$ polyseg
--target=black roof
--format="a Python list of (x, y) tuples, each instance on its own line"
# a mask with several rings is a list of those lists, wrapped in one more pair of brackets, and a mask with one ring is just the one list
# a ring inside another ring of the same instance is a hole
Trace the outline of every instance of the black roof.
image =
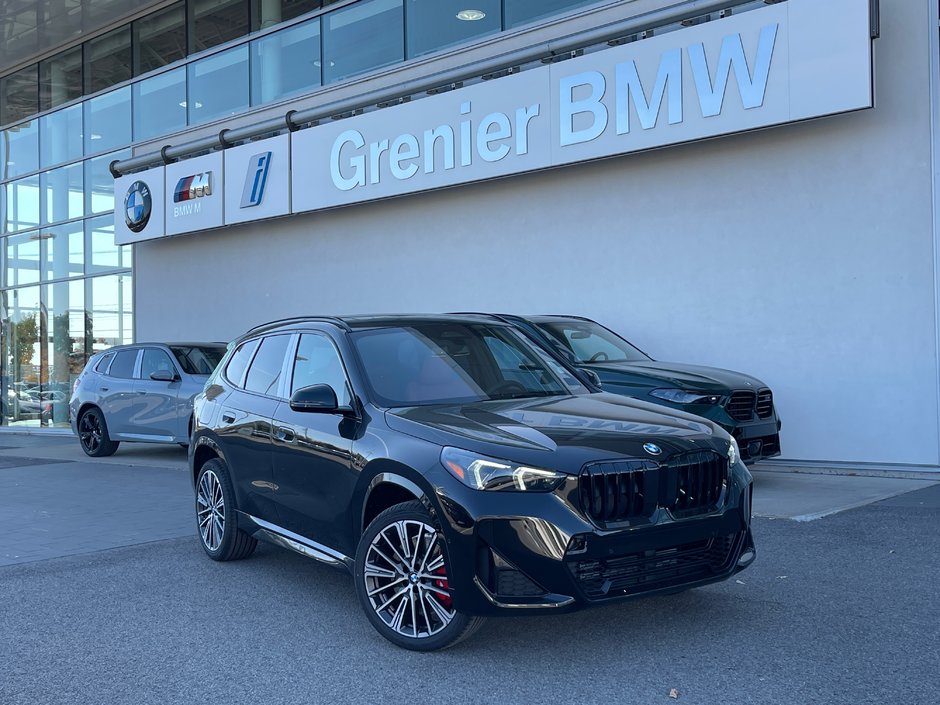
[[(303, 316), (280, 319), (257, 325), (249, 330), (245, 335), (272, 330), (301, 328), (310, 323), (328, 323), (347, 330), (355, 328), (390, 327), (421, 323), (452, 323), (458, 320), (454, 314), (356, 314), (344, 316)], [(465, 316), (461, 315), (459, 320), (473, 322), (492, 324), (494, 320), (485, 313), (472, 316)]]

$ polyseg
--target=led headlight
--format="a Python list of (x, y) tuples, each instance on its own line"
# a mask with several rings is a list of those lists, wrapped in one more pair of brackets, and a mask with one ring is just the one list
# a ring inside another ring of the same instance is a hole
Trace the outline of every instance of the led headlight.
[(679, 389), (657, 389), (650, 392), (651, 396), (674, 403), (681, 404), (717, 404), (720, 400), (720, 395), (712, 394), (695, 393)]
[(548, 492), (559, 486), (566, 476), (562, 473), (515, 464), (511, 462), (487, 457), (452, 447), (444, 447), (441, 454), (441, 463), (457, 478), (469, 487), (480, 490), (525, 491)]
[(734, 466), (737, 462), (738, 458), (740, 457), (740, 453), (738, 445), (735, 438), (731, 436), (730, 440), (730, 444), (728, 454), (730, 466)]

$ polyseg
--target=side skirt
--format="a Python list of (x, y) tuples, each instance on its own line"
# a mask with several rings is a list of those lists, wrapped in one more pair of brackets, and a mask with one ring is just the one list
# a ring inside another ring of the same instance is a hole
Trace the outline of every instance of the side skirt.
[(243, 512), (239, 512), (241, 518), (252, 526), (244, 527), (251, 532), (254, 537), (284, 548), (291, 550), (318, 561), (353, 573), (354, 559), (332, 549), (277, 525)]

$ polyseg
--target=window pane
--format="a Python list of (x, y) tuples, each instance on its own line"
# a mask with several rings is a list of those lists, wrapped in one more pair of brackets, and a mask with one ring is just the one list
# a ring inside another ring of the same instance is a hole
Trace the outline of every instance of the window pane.
[(85, 345), (84, 281), (70, 281), (43, 286), (47, 318), (45, 329), (46, 347), (45, 358), (49, 373), (44, 376), (47, 381), (41, 386), (40, 399), (48, 405), (49, 425), (64, 427), (69, 426), (69, 414), (68, 403), (73, 383), (81, 373), (86, 360)]
[(324, 336), (313, 334), (302, 334), (295, 359), (290, 393), (302, 388), (318, 384), (329, 384), (336, 394), (339, 406), (347, 406), (351, 403), (344, 369), (338, 353), (330, 340)]
[(112, 271), (118, 269), (130, 269), (132, 265), (132, 249), (131, 245), (117, 246), (114, 242), (114, 225), (113, 216), (109, 215), (90, 219), (85, 221), (86, 242), (85, 247), (87, 254), (86, 270), (88, 274), (95, 274)]
[(40, 202), (39, 176), (35, 175), (7, 183), (5, 189), (5, 215), (4, 228), (6, 232), (15, 232), (39, 226)]
[(78, 46), (39, 63), (40, 89), (40, 111), (49, 110), (81, 96), (83, 87), (82, 78), (82, 47)]
[(132, 78), (131, 28), (129, 24), (85, 43), (85, 79), (86, 93), (91, 94)]
[(84, 216), (83, 163), (77, 163), (69, 166), (42, 173), (40, 177), (42, 196), (44, 203), (42, 207), (43, 223), (55, 223)]
[(91, 154), (123, 146), (131, 142), (131, 86), (127, 86), (84, 102), (85, 140), (85, 154)]
[(506, 21), (506, 29), (510, 28), (552, 15), (558, 14), (597, 2), (597, 0), (504, 0)]
[(501, 28), (501, 0), (431, 0), (407, 0), (407, 56), (411, 58), (482, 36), (499, 32)]
[(197, 62), (188, 65), (189, 95), (187, 102), (189, 117), (189, 124), (194, 125), (242, 112), (248, 108), (248, 46), (244, 45)]
[(92, 350), (96, 352), (113, 346), (132, 342), (133, 331), (132, 326), (133, 315), (132, 278), (130, 274), (115, 275), (90, 278), (90, 299), (87, 306), (92, 334)]
[(130, 150), (121, 150), (89, 160), (84, 161), (85, 177), (85, 212), (90, 215), (114, 210), (113, 183), (114, 179), (110, 172), (109, 167), (112, 161), (126, 159), (132, 156)]
[(166, 371), (176, 375), (177, 370), (169, 356), (164, 350), (157, 348), (145, 348), (142, 357), (140, 378), (145, 380), (149, 379), (151, 374), (158, 371)]
[(195, 53), (249, 34), (249, 4), (247, 0), (191, 0), (194, 23), (191, 40), (192, 51)]
[(244, 374), (248, 364), (258, 344), (258, 340), (254, 340), (245, 343), (240, 346), (229, 360), (225, 370), (225, 375), (229, 381), (239, 386), (242, 385)]
[(254, 4), (255, 8), (254, 29), (264, 30), (286, 21), (299, 17), (304, 14), (330, 4), (338, 0), (327, 0), (323, 3), (319, 0), (269, 0), (265, 2), (258, 2)]
[(39, 108), (39, 94), (38, 65), (33, 65), (9, 75), (0, 80), (0, 123), (6, 124), (26, 118), (38, 112)]
[(251, 44), (251, 85), (252, 105), (265, 104), (321, 86), (320, 69), (320, 18), (272, 34)]
[(0, 167), (2, 167), (2, 178), (7, 179), (35, 171), (39, 168), (38, 120), (34, 120), (6, 129), (0, 137)]
[(324, 64), (323, 71), (325, 84), (404, 60), (403, 39), (403, 15), (402, 0), (365, 0), (353, 5), (325, 15), (323, 31)]
[(128, 379), (133, 378), (134, 370), (138, 353), (137, 349), (119, 351), (116, 356), (109, 369), (109, 374), (114, 377)]
[(41, 236), (43, 245), (43, 265), (41, 274), (44, 280), (59, 279), (82, 276), (84, 272), (84, 229), (82, 221), (70, 224), (43, 229)]
[(43, 116), (40, 120), (40, 146), (41, 166), (46, 167), (80, 159), (83, 153), (83, 146), (82, 105), (77, 105)]
[(2, 424), (12, 426), (38, 426), (43, 415), (42, 404), (28, 392), (40, 383), (40, 305), (39, 286), (11, 290), (7, 295), (4, 326), (0, 326), (0, 345), (4, 363), (1, 386), (3, 385)]
[(40, 237), (38, 232), (8, 236), (5, 240), (6, 266), (5, 286), (20, 286), (24, 284), (31, 284), (39, 282), (40, 254)]
[(163, 11), (152, 14), (133, 23), (133, 31), (135, 39), (135, 56), (134, 75), (140, 75), (167, 65), (186, 57), (185, 4), (181, 2)]
[(269, 395), (276, 395), (281, 371), (291, 335), (279, 335), (263, 339), (260, 349), (251, 364), (247, 377), (245, 385), (246, 390)]
[(145, 140), (182, 129), (186, 126), (186, 67), (179, 68), (140, 82), (133, 85), (133, 116), (135, 141)]

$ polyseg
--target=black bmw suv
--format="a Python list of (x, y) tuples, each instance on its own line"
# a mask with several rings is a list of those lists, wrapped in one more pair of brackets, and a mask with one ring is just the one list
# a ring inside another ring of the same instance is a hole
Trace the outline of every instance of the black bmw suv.
[(205, 552), (216, 561), (246, 558), (261, 538), (351, 572), (362, 608), (378, 632), (401, 647), (425, 651), (444, 648), (472, 634), (487, 615), (565, 611), (642, 595), (671, 592), (723, 580), (750, 564), (756, 555), (750, 531), (751, 479), (733, 439), (717, 425), (702, 418), (621, 396), (589, 390), (568, 368), (506, 324), (463, 316), (362, 316), (289, 319), (257, 327), (235, 341), (197, 399), (190, 458), (199, 536)]

